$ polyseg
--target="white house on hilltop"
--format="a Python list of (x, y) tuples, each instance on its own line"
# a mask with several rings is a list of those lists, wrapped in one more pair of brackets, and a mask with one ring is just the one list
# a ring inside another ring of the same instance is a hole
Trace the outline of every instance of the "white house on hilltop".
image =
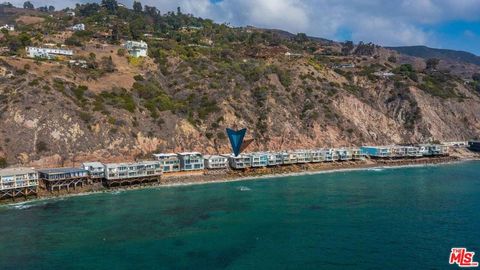
[(0, 26), (0, 30), (5, 29), (8, 31), (14, 31), (15, 29), (13, 25), (10, 25), (6, 24), (2, 26)]
[(69, 28), (72, 30), (75, 31), (84, 31), (85, 29), (85, 24), (81, 23), (79, 24), (77, 24)]
[(143, 41), (127, 41), (124, 45), (125, 49), (126, 48), (130, 55), (136, 58), (141, 57), (147, 57), (148, 48), (148, 44)]
[(26, 47), (26, 53), (28, 57), (33, 58), (38, 58), (51, 59), (56, 57), (57, 56), (73, 56), (73, 52), (72, 50), (68, 50), (55, 48), (48, 48), (30, 47)]

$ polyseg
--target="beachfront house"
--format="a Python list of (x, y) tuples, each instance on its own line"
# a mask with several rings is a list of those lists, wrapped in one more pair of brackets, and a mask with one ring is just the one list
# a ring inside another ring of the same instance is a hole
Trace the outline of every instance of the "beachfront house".
[(360, 148), (350, 148), (350, 150), (352, 154), (352, 159), (355, 160), (363, 160), (365, 157)]
[(228, 165), (228, 158), (224, 156), (218, 155), (205, 155), (204, 158), (204, 166), (206, 169), (210, 169), (214, 170), (219, 169), (227, 169)]
[(391, 157), (401, 158), (410, 157), (410, 158), (415, 157), (420, 157), (423, 155), (420, 153), (420, 149), (419, 147), (411, 146), (400, 146), (396, 145), (398, 146), (394, 146), (391, 148), (392, 152), (391, 153)]
[(469, 141), (468, 143), (468, 147), (471, 151), (480, 152), (480, 141)]
[(297, 163), (307, 163), (311, 162), (311, 152), (308, 150), (295, 150), (294, 153), (296, 155), (297, 159)]
[(154, 159), (160, 162), (162, 170), (165, 173), (172, 172), (176, 172), (180, 171), (180, 160), (177, 154), (173, 153), (161, 153), (159, 154), (155, 154), (153, 155)]
[(34, 195), (37, 193), (38, 181), (38, 173), (32, 168), (10, 168), (6, 169), (0, 169), (0, 199), (13, 198), (19, 196), (23, 196)]
[(234, 169), (243, 169), (251, 167), (251, 158), (250, 156), (245, 154), (241, 154), (237, 156), (234, 156), (233, 154), (231, 155), (226, 156), (228, 159), (230, 167)]
[(269, 152), (267, 153), (268, 157), (268, 166), (278, 166), (283, 164), (282, 153), (274, 152)]
[(322, 149), (321, 152), (323, 156), (323, 160), (327, 162), (330, 162), (337, 161), (339, 158), (338, 154), (336, 150), (332, 148), (328, 148), (326, 149)]
[(136, 58), (141, 57), (147, 57), (148, 53), (148, 45), (146, 42), (142, 41), (127, 41), (124, 45), (124, 46), (130, 55)]
[(312, 150), (310, 154), (311, 154), (311, 162), (317, 163), (315, 162), (320, 162), (324, 161), (324, 155), (322, 150), (320, 149), (314, 149), (316, 150)]
[(105, 177), (105, 169), (104, 164), (103, 164), (99, 162), (84, 162), (86, 163), (82, 163), (82, 168), (85, 170), (87, 170), (89, 175), (91, 179), (101, 179)]
[(347, 161), (352, 160), (352, 154), (350, 150), (345, 148), (338, 148), (340, 149), (335, 149), (335, 151), (338, 157), (338, 160), (343, 161)]
[(87, 170), (80, 168), (53, 168), (51, 169), (42, 169), (38, 170), (40, 179), (42, 180), (43, 184), (47, 190), (52, 191), (59, 191), (63, 189), (67, 190), (67, 191), (71, 188), (75, 189), (76, 187), (80, 186), (82, 187), (88, 183), (89, 174)]
[(159, 161), (142, 161), (144, 162), (122, 163), (113, 163), (105, 164), (105, 177), (107, 180), (120, 179), (132, 178), (161, 176), (162, 172), (161, 165)]
[(448, 155), (449, 151), (449, 150), (448, 146), (439, 144), (423, 144), (419, 145), (419, 151), (422, 156), (439, 156)]
[(180, 153), (177, 153), (178, 156), (180, 160), (180, 170), (185, 171), (199, 170), (203, 170), (204, 168), (204, 159), (202, 154), (198, 152), (184, 152)]
[(457, 147), (455, 148), (462, 147), (467, 147), (469, 146), (469, 142), (467, 141), (452, 141), (448, 142), (442, 142), (442, 145), (445, 145), (451, 147)]
[(251, 167), (255, 167), (253, 168), (260, 167), (264, 167), (268, 166), (268, 153), (258, 152), (256, 153), (249, 153), (245, 154), (245, 155), (250, 157), (251, 163)]
[(372, 158), (388, 158), (392, 156), (392, 147), (390, 146), (363, 146), (362, 145), (361, 150), (363, 154)]
[(296, 153), (292, 151), (285, 151), (287, 152), (282, 152), (282, 161), (284, 165), (295, 164), (299, 161), (298, 160)]
[(32, 47), (28, 46), (30, 47), (26, 47), (26, 53), (27, 57), (32, 58), (52, 59), (56, 58), (60, 56), (73, 56), (74, 54), (72, 50), (61, 49), (57, 48), (48, 48)]

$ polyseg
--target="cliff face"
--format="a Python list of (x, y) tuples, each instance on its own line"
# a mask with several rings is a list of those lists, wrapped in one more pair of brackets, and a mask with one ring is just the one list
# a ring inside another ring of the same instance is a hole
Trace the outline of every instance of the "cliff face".
[[(477, 83), (465, 83), (464, 79), (445, 70), (427, 69), (418, 64), (423, 61), (371, 45), (349, 47), (344, 44), (297, 41), (288, 41), (286, 45), (239, 43), (230, 42), (221, 46), (196, 47), (169, 40), (156, 43), (153, 57), (141, 60), (129, 59), (118, 52), (121, 47), (117, 45), (98, 45), (94, 39), (77, 53), (78, 57), (95, 57), (88, 69), (70, 67), (62, 61), (43, 62), (2, 55), (0, 65), (14, 76), (0, 76), (0, 157), (5, 157), (8, 163), (41, 166), (76, 165), (85, 160), (116, 161), (148, 157), (154, 152), (199, 151), (206, 153), (230, 153), (228, 140), (225, 135), (225, 127), (248, 128), (248, 137), (256, 139), (247, 151), (373, 144), (409, 143), (431, 141), (465, 140), (480, 136), (480, 96), (476, 89)], [(285, 52), (293, 51), (292, 47), (302, 51), (300, 55), (286, 56)], [(476, 67), (469, 66), (469, 72), (475, 71)]]

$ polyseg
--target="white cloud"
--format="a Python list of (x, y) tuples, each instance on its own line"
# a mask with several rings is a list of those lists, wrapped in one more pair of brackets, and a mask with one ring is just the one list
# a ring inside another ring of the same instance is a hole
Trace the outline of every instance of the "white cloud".
[[(480, 12), (480, 5), (478, 0), (398, 0), (394, 1), (376, 0), (224, 0), (215, 4), (208, 0), (140, 0), (142, 4), (155, 5), (163, 12), (175, 10), (178, 5), (185, 12), (206, 18), (211, 18), (218, 22), (228, 22), (236, 26), (251, 25), (261, 27), (282, 29), (293, 32), (304, 32), (314, 36), (336, 39), (340, 30), (348, 29), (351, 33), (354, 41), (370, 41), (384, 45), (412, 45), (416, 44), (435, 45), (436, 41), (435, 34), (425, 31), (423, 26), (429, 26), (452, 20), (478, 20)], [(73, 4), (75, 0), (53, 0), (47, 4), (58, 4), (63, 7)], [(44, 5), (45, 1), (33, 0), (34, 5)], [(118, 1), (131, 6), (133, 0)], [(24, 0), (14, 0), (14, 4), (21, 5)]]

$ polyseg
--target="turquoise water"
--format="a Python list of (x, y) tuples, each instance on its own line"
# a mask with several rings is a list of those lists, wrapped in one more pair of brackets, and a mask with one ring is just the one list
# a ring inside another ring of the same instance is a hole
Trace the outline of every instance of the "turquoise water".
[(15, 206), (0, 207), (0, 269), (451, 269), (458, 269), (447, 264), (451, 247), (464, 246), (477, 253), (475, 260), (480, 261), (480, 162), (468, 162), (458, 164), (412, 168), (355, 171), (236, 182), (164, 188), (100, 194), (34, 202)]

